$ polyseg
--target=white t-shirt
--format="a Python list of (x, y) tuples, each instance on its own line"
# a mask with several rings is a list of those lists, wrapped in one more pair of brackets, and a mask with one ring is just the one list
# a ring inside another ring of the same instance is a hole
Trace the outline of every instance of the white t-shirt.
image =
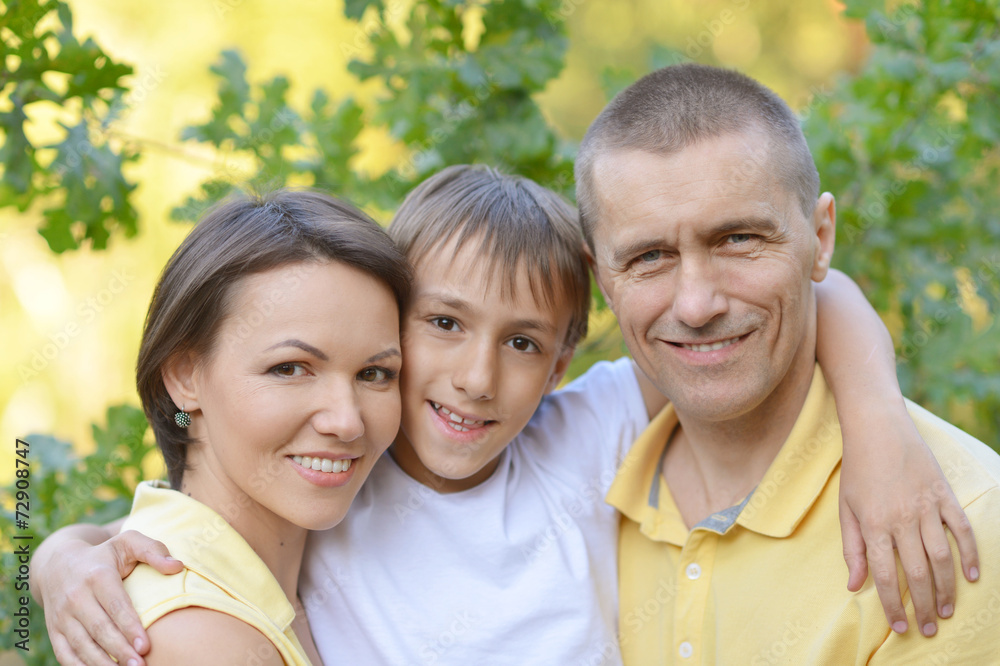
[(621, 458), (649, 421), (629, 359), (612, 363), (600, 362), (564, 389), (546, 397), (527, 426), (502, 453), (496, 471), (479, 486), (459, 493), (440, 494), (407, 476), (387, 453), (379, 460), (345, 518), (335, 529), (309, 535), (299, 588), (317, 648), (327, 666), (533, 664), (548, 666), (592, 666), (622, 663), (617, 642), (617, 571), (618, 515), (604, 500)]

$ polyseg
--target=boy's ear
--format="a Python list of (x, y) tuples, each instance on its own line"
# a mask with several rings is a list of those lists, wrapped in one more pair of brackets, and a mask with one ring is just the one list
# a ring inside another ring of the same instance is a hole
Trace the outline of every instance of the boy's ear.
[(174, 356), (165, 363), (161, 371), (161, 375), (165, 386), (175, 405), (179, 408), (189, 413), (199, 410), (200, 406), (198, 399), (198, 366), (194, 353), (187, 352)]
[(544, 393), (547, 394), (556, 389), (567, 372), (575, 351), (575, 346), (565, 347), (561, 353), (546, 384)]

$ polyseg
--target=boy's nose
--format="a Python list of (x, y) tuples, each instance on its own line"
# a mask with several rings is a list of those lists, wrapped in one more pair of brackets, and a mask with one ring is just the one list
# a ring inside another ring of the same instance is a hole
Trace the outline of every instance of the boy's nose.
[(498, 364), (497, 353), (492, 344), (469, 344), (467, 352), (458, 359), (459, 366), (453, 374), (453, 383), (456, 388), (464, 392), (471, 398), (475, 400), (488, 400), (495, 397), (497, 386)]

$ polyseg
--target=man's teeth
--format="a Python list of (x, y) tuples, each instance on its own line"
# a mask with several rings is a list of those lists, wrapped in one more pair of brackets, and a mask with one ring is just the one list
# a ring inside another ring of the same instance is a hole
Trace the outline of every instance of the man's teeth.
[(680, 344), (681, 347), (687, 349), (700, 352), (706, 352), (721, 349), (730, 345), (736, 342), (741, 338), (736, 337), (730, 339), (709, 344)]
[(353, 459), (343, 459), (333, 460), (324, 458), (294, 455), (292, 458), (295, 463), (305, 468), (325, 472), (346, 472), (350, 467)]
[(445, 416), (449, 419), (448, 425), (458, 432), (468, 432), (470, 428), (464, 426), (477, 427), (484, 427), (486, 420), (476, 420), (464, 418), (454, 413), (447, 408), (442, 406), (438, 403), (432, 401), (432, 405), (437, 412)]

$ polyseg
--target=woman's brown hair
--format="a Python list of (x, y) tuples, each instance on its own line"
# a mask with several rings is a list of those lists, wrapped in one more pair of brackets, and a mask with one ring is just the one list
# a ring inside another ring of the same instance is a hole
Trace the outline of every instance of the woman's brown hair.
[(178, 354), (191, 352), (205, 359), (212, 351), (222, 323), (228, 315), (232, 291), (245, 277), (290, 264), (312, 261), (336, 261), (358, 269), (378, 279), (392, 290), (401, 309), (409, 296), (411, 274), (408, 262), (382, 229), (366, 215), (345, 202), (317, 192), (282, 189), (264, 196), (244, 196), (222, 203), (208, 212), (173, 254), (160, 277), (146, 319), (137, 364), (137, 389), (146, 415), (166, 462), (171, 487), (178, 489), (185, 469), (187, 448), (192, 441), (188, 431), (175, 425), (174, 416), (178, 409), (165, 388), (161, 371)]

